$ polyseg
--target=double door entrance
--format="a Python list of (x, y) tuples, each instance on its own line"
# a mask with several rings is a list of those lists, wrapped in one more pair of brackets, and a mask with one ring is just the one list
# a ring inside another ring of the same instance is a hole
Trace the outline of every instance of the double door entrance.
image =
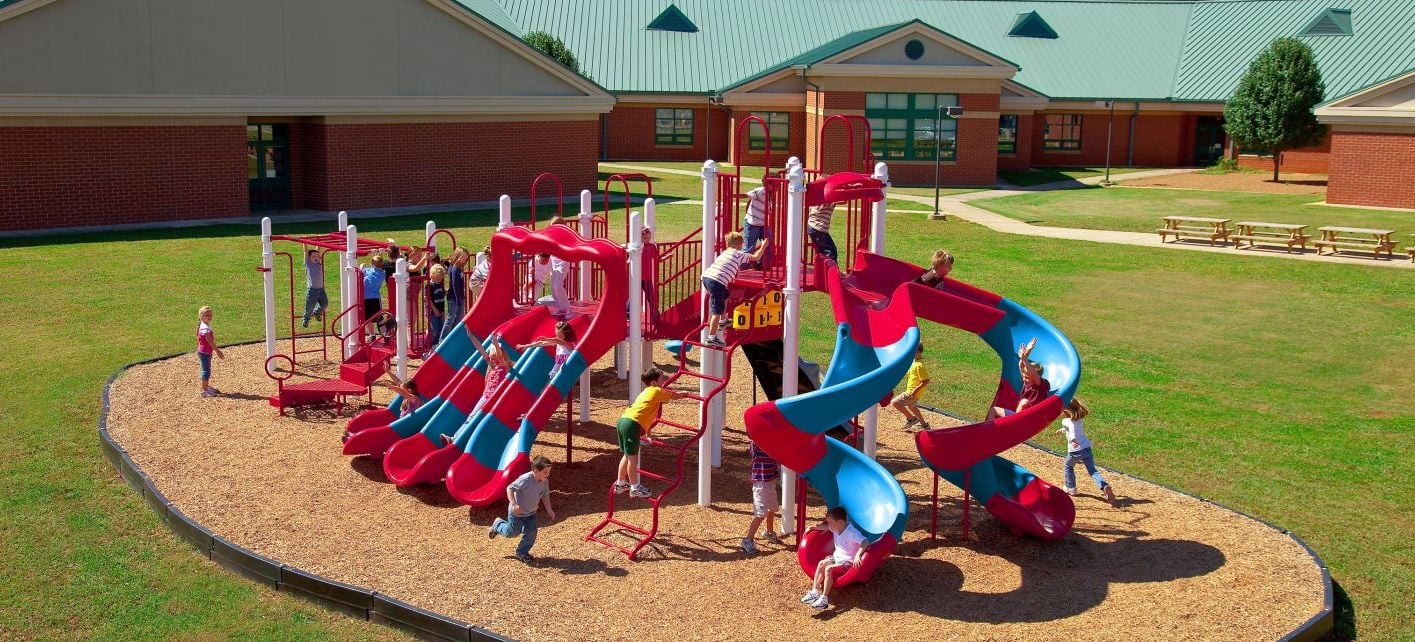
[(1195, 129), (1194, 164), (1200, 166), (1212, 165), (1223, 157), (1225, 142), (1225, 133), (1222, 118), (1202, 116), (1197, 119)]
[(289, 126), (285, 124), (248, 124), (247, 129), (247, 156), (250, 208), (252, 212), (288, 209), (291, 205), (289, 153)]

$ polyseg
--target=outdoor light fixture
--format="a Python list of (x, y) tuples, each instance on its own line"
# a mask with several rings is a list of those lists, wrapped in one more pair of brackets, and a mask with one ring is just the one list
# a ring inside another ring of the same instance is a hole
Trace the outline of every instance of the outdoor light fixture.
[(946, 217), (940, 210), (939, 204), (940, 200), (941, 138), (941, 121), (946, 117), (958, 120), (964, 113), (962, 106), (950, 106), (938, 105), (934, 131), (935, 135), (935, 187), (934, 210), (930, 218), (940, 219)]

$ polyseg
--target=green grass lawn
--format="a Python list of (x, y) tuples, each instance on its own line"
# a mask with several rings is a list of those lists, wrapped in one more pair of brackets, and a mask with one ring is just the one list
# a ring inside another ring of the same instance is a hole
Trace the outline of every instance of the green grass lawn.
[[(1281, 261), (1251, 256), (1220, 256), (1004, 235), (967, 223), (897, 213), (889, 219), (889, 253), (919, 262), (941, 245), (959, 257), (955, 276), (1018, 300), (1051, 320), (1075, 341), (1087, 368), (1080, 392), (1094, 410), (1088, 425), (1101, 463), (1220, 501), (1296, 531), (1322, 555), (1354, 602), (1360, 634), (1375, 639), (1415, 637), (1408, 615), (1415, 593), (1408, 486), (1415, 466), (1415, 384), (1403, 356), (1415, 354), (1415, 306), (1408, 272), (1362, 266)], [(200, 558), (166, 530), (101, 457), (95, 435), (100, 391), (109, 373), (125, 362), (191, 349), (195, 310), (202, 303), (215, 306), (215, 328), (224, 343), (258, 338), (262, 334), (256, 229), (247, 225), (27, 239), (0, 243), (0, 270), (34, 277), (6, 290), (5, 306), (12, 319), (10, 348), (0, 353), (0, 375), (13, 386), (0, 400), (0, 431), (8, 441), (0, 468), (0, 589), (10, 599), (0, 611), (0, 639), (379, 639), (400, 637), (386, 629), (348, 619), (249, 583)], [(996, 384), (998, 361), (979, 340), (928, 324), (923, 334), (934, 379), (926, 401), (971, 416), (981, 415)], [(834, 334), (825, 297), (807, 295), (802, 355), (819, 360), (828, 358)], [(495, 211), (434, 215), (465, 244), (480, 246), (494, 229)], [(363, 234), (420, 241), (424, 216), (357, 221)], [(691, 206), (666, 206), (658, 213), (664, 231), (690, 228), (701, 212)], [(699, 187), (664, 176), (656, 195), (698, 199)], [(326, 231), (330, 225), (276, 225), (279, 233)], [(1153, 190), (1095, 190), (1101, 196)], [(1054, 479), (1061, 471), (1036, 471)]]
[(1321, 196), (1165, 189), (1110, 188), (1089, 187), (1027, 194), (975, 201), (970, 204), (1016, 219), (1044, 226), (1150, 232), (1161, 226), (1161, 216), (1177, 215), (1228, 218), (1236, 222), (1245, 220), (1309, 225), (1308, 234), (1319, 238), (1318, 227), (1333, 225), (1394, 229), (1403, 234), (1415, 232), (1415, 217), (1411, 213), (1370, 209), (1336, 208), (1308, 204), (1320, 200)]
[[(999, 171), (999, 178), (1016, 186), (1030, 186), (1078, 179), (1096, 176), (1103, 176), (1105, 172), (1105, 167), (1042, 167), (1019, 171)], [(1137, 167), (1110, 167), (1111, 176), (1134, 172), (1145, 171), (1153, 168)]]

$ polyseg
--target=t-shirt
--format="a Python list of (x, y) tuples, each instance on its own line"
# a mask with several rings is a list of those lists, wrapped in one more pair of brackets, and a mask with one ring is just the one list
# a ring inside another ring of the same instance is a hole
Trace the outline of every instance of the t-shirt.
[[(915, 360), (912, 364), (906, 374), (906, 382), (904, 392), (907, 393), (922, 385), (926, 381), (931, 379), (922, 361)], [(922, 393), (922, 389), (918, 392)]]
[(386, 280), (386, 272), (382, 269), (371, 266), (366, 266), (362, 270), (363, 299), (377, 299), (381, 297), (381, 288)]
[(807, 226), (810, 228), (820, 232), (829, 232), (834, 209), (834, 204), (817, 206), (810, 209), (807, 219)]
[(213, 354), (215, 349), (214, 338), (214, 333), (208, 324), (204, 322), (200, 322), (197, 331), (197, 352), (201, 354)]
[(489, 401), (505, 378), (508, 370), (509, 369), (491, 364), (488, 368), (484, 381), (484, 387), (483, 394), (477, 403), (474, 407), (473, 411), (482, 410), (484, 405)]
[(478, 255), (475, 265), (471, 271), (470, 278), (473, 283), (485, 283), (489, 275), (490, 263), (489, 259), (484, 255)]
[(428, 291), (429, 302), (433, 308), (440, 312), (445, 311), (445, 305), (446, 291), (445, 287), (442, 283), (438, 282), (429, 284)]
[(857, 554), (866, 542), (864, 535), (850, 523), (840, 533), (834, 533), (834, 543), (833, 562), (838, 563), (853, 563)]
[(425, 404), (425, 400), (421, 396), (413, 395), (404, 399), (401, 405), (401, 414), (405, 416), (412, 413)]
[(549, 494), (549, 487), (548, 480), (536, 480), (533, 472), (526, 472), (510, 484), (509, 487), (516, 504), (526, 512), (516, 512), (517, 516), (523, 517), (535, 514), (540, 501)]
[(777, 479), (779, 475), (779, 465), (777, 461), (768, 455), (753, 442), (749, 442), (749, 455), (752, 459), (751, 476), (751, 482), (768, 482)]
[(747, 192), (748, 201), (744, 221), (745, 225), (756, 226), (761, 226), (765, 224), (766, 220), (766, 204), (765, 191), (764, 187), (758, 187)]
[(531, 281), (538, 284), (546, 282), (549, 279), (553, 269), (553, 264), (550, 260), (542, 264), (538, 258), (532, 260), (532, 274)]
[(722, 254), (718, 255), (712, 264), (703, 272), (703, 277), (725, 285), (730, 285), (743, 265), (750, 259), (750, 255), (740, 249), (728, 248)]
[(448, 283), (447, 287), (449, 295), (448, 300), (455, 305), (462, 306), (465, 302), (466, 295), (465, 274), (461, 268), (454, 265), (448, 267)]
[(561, 274), (568, 273), (571, 263), (557, 257), (552, 256), (550, 260), (551, 269), (553, 273)]
[(1021, 399), (1027, 400), (1029, 406), (1041, 403), (1046, 397), (1050, 395), (1050, 383), (1044, 378), (1039, 378), (1038, 384), (1032, 384), (1024, 381), (1023, 388), (1020, 395)]
[(657, 416), (663, 403), (669, 401), (672, 397), (670, 392), (658, 386), (649, 386), (642, 391), (632, 405), (622, 414), (621, 418), (633, 420), (642, 428), (648, 428)]
[(1091, 447), (1091, 442), (1084, 431), (1083, 424), (1083, 420), (1075, 420), (1068, 418), (1063, 418), (1061, 422), (1068, 445), (1068, 452), (1077, 452)]
[(307, 288), (325, 288), (325, 276), (324, 267), (322, 263), (306, 258), (305, 263)]

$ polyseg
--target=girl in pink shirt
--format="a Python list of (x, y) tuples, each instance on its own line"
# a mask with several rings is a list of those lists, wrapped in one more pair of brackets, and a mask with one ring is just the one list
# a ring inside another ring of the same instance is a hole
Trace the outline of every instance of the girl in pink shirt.
[(199, 323), (196, 330), (197, 352), (200, 363), (200, 397), (215, 397), (219, 392), (210, 386), (209, 382), (211, 371), (211, 359), (213, 354), (224, 361), (224, 353), (216, 346), (213, 329), (209, 326), (213, 316), (213, 312), (211, 306), (204, 306), (199, 309)]

